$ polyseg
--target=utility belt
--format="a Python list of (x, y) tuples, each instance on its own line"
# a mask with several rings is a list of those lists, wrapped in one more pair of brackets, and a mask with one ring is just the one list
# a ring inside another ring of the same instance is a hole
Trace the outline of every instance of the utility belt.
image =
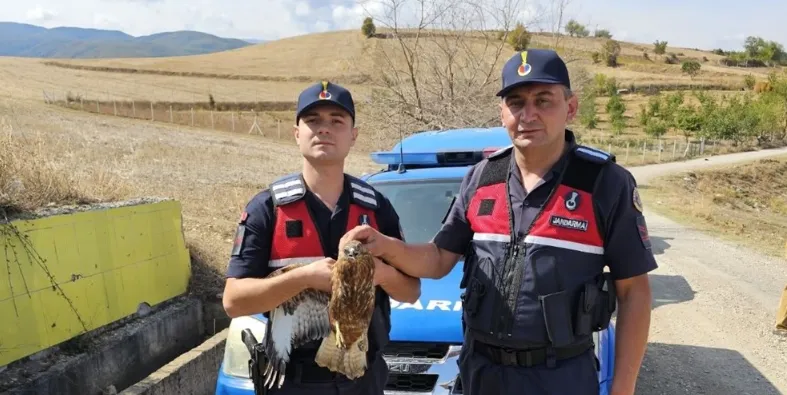
[(494, 346), (477, 340), (473, 340), (473, 350), (484, 356), (494, 363), (507, 366), (531, 367), (541, 365), (545, 365), (548, 367), (554, 367), (556, 361), (568, 359), (582, 355), (594, 347), (592, 338), (578, 344), (570, 346), (557, 348), (551, 347), (547, 347), (525, 350), (516, 350)]
[[(592, 333), (606, 329), (616, 308), (616, 290), (614, 280), (609, 273), (601, 273), (592, 280), (576, 288), (539, 296), (538, 300), (542, 317), (541, 322), (546, 339), (534, 339), (530, 341), (521, 341), (508, 344), (500, 344), (497, 335), (481, 324), (486, 321), (482, 308), (481, 298), (490, 296), (482, 289), (472, 289), (470, 293), (462, 296), (469, 319), (476, 322), (468, 322), (468, 326), (473, 330), (473, 336), (483, 343), (517, 349), (536, 349), (548, 346), (562, 353), (565, 348), (569, 356), (573, 355), (575, 344), (585, 344), (586, 339), (592, 339)], [(471, 280), (469, 287), (478, 286), (483, 288), (483, 284)], [(526, 358), (540, 358), (538, 354), (534, 354)]]

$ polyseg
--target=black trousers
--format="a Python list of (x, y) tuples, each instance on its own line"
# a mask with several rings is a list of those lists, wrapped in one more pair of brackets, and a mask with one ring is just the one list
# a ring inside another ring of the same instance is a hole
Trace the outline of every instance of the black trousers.
[(576, 357), (557, 361), (555, 368), (550, 368), (545, 365), (528, 367), (497, 365), (484, 356), (474, 351), (473, 338), (466, 333), (462, 350), (457, 362), (462, 383), (464, 395), (594, 395), (598, 395), (599, 391), (598, 373), (593, 349)]
[(275, 388), (268, 390), (268, 395), (379, 395), (383, 395), (384, 388), (388, 378), (388, 367), (380, 352), (377, 358), (369, 365), (365, 374), (360, 378), (351, 381), (345, 378), (332, 382), (310, 382), (308, 377), (303, 377), (303, 381), (298, 381), (294, 378), (285, 376), (285, 380), (281, 388)]

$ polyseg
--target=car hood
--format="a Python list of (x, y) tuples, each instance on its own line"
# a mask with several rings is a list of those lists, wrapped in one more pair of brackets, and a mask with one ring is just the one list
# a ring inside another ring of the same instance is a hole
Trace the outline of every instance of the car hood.
[(462, 308), (459, 285), (463, 274), (463, 261), (459, 261), (448, 275), (438, 280), (430, 279), (421, 279), (421, 296), (415, 303), (402, 303), (391, 299), (391, 330), (390, 337), (391, 341), (414, 342), (435, 342), (461, 344), (463, 337), (461, 320)]

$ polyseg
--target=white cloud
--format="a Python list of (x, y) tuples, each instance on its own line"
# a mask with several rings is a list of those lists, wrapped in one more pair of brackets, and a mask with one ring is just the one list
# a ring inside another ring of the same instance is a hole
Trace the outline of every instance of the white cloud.
[(57, 16), (57, 12), (51, 9), (44, 8), (38, 4), (36, 7), (27, 11), (27, 20), (33, 22), (45, 22), (51, 20)]
[(308, 3), (304, 2), (297, 2), (295, 6), (295, 15), (300, 16), (307, 16), (311, 13), (311, 9)]
[[(201, 31), (225, 37), (257, 38), (270, 40), (313, 32), (337, 29), (358, 29), (368, 12), (379, 17), (388, 10), (382, 5), (390, 0), (95, 0), (71, 0), (67, 4), (62, 0), (37, 0), (33, 2), (3, 2), (3, 20), (33, 23), (44, 27), (71, 26), (120, 30), (135, 36), (184, 29)], [(670, 44), (690, 47), (740, 49), (745, 36), (758, 35), (787, 45), (787, 33), (780, 18), (787, 12), (787, 3), (770, 0), (749, 0), (745, 2), (722, 1), (723, 6), (709, 7), (703, 2), (687, 2), (679, 13), (660, 3), (612, 0), (570, 0), (562, 22), (574, 17), (593, 31), (596, 27), (609, 29), (615, 38), (651, 43), (655, 40), (668, 40)], [(517, 2), (516, 12), (519, 20), (527, 24), (530, 30), (552, 30), (556, 14), (553, 0), (482, 0), (485, 7), (492, 8), (509, 1)], [(416, 0), (407, 0), (402, 11), (399, 26), (412, 25), (417, 19)], [(426, 3), (431, 7), (453, 0), (430, 0)], [(751, 9), (768, 9), (766, 13), (752, 14)], [(489, 17), (485, 24), (487, 28), (494, 28), (493, 20)], [(534, 20), (542, 23), (530, 25)], [(385, 25), (378, 20), (378, 27)]]

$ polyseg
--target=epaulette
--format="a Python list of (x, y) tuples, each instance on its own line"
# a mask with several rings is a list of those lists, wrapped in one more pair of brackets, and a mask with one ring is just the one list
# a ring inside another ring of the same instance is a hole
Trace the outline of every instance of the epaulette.
[(512, 150), (513, 146), (513, 144), (511, 144), (496, 151), (487, 156), (488, 159), (494, 159), (505, 156), (507, 154)]
[(615, 155), (598, 149), (582, 145), (577, 145), (573, 151), (575, 155), (584, 160), (588, 161), (592, 163), (600, 164), (604, 164), (608, 162), (616, 162), (616, 158)]
[(288, 204), (297, 201), (305, 196), (306, 188), (300, 175), (301, 174), (290, 174), (276, 180), (270, 184), (270, 192), (273, 200), (274, 206), (279, 206)]
[(347, 175), (351, 189), (351, 199), (356, 203), (367, 208), (374, 210), (378, 208), (378, 203), (376, 193), (373, 187), (361, 180), (351, 175)]

